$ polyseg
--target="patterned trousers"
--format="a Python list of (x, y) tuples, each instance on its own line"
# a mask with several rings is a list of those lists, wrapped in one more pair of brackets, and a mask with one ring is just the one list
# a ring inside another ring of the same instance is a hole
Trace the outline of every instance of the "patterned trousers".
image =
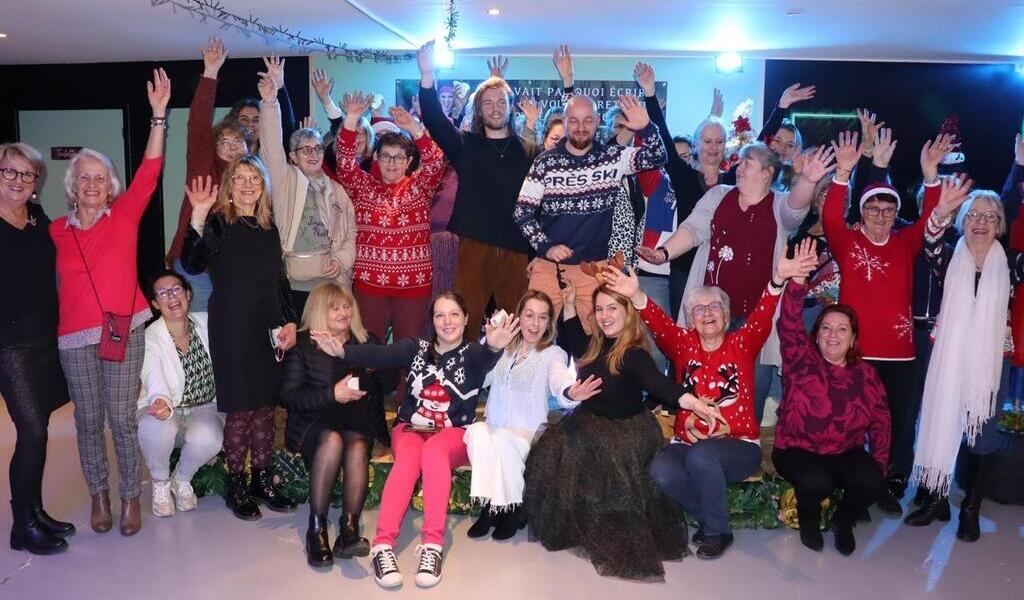
[(109, 466), (106, 451), (105, 422), (109, 425), (113, 438), (119, 473), (119, 493), (123, 500), (138, 497), (141, 491), (140, 480), (141, 455), (138, 448), (136, 408), (140, 390), (140, 376), (144, 355), (144, 326), (138, 326), (131, 332), (124, 362), (102, 361), (97, 355), (99, 344), (59, 351), (60, 360), (66, 376), (72, 401), (75, 407), (74, 413), (81, 466), (90, 494), (96, 494), (108, 489)]

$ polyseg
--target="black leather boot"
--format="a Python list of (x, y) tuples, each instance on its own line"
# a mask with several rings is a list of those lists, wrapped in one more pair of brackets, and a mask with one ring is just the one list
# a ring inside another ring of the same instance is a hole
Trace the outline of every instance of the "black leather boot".
[(855, 551), (856, 545), (853, 531), (854, 519), (841, 505), (837, 510), (833, 518), (832, 529), (834, 536), (834, 543), (835, 547), (839, 553), (845, 556), (849, 556)]
[(60, 553), (67, 549), (67, 542), (61, 537), (53, 534), (46, 529), (32, 517), (32, 510), (28, 507), (15, 507), (12, 502), (12, 508), (14, 520), (10, 536), (10, 547), (15, 550), (24, 550), (36, 555), (48, 555)]
[(801, 543), (806, 547), (814, 551), (820, 552), (823, 548), (824, 543), (820, 525), (821, 517), (820, 504), (809, 500), (802, 503), (798, 497), (797, 504), (797, 513)]
[(917, 506), (923, 506), (927, 502), (929, 495), (927, 490), (924, 486), (918, 485), (913, 502)]
[(297, 507), (295, 503), (278, 494), (273, 485), (271, 471), (268, 469), (259, 469), (252, 472), (252, 480), (250, 494), (255, 501), (264, 503), (267, 508), (275, 512), (291, 513), (295, 511)]
[(525, 526), (524, 512), (521, 505), (516, 505), (513, 509), (498, 515), (496, 525), (493, 533), (492, 538), (499, 541), (506, 540), (514, 537), (517, 532)]
[(54, 535), (62, 537), (68, 537), (76, 534), (76, 528), (74, 524), (57, 520), (53, 518), (40, 505), (32, 508), (32, 515), (35, 521), (42, 527)]
[(491, 514), (491, 510), (490, 503), (488, 502), (481, 508), (479, 516), (476, 521), (469, 529), (467, 533), (468, 537), (473, 538), (482, 538), (490, 533), (491, 528), (495, 523), (495, 516)]
[(314, 515), (310, 514), (309, 523), (306, 535), (305, 545), (308, 564), (313, 567), (325, 567), (334, 565), (328, 534), (328, 523), (326, 515)]
[(925, 526), (929, 525), (936, 520), (946, 522), (950, 520), (951, 516), (950, 508), (948, 500), (948, 496), (936, 494), (930, 494), (924, 505), (911, 513), (904, 519), (904, 523), (911, 526)]
[(334, 547), (334, 557), (341, 558), (364, 557), (369, 555), (370, 549), (369, 541), (360, 535), (359, 514), (343, 514), (339, 521), (339, 532)]
[(985, 494), (984, 465), (987, 457), (976, 455), (972, 453), (969, 458), (970, 462), (975, 463), (970, 470), (970, 480), (967, 487), (967, 494), (961, 503), (959, 515), (959, 523), (956, 536), (961, 540), (967, 542), (976, 542), (980, 537), (980, 507)]
[(237, 518), (248, 521), (253, 521), (261, 518), (261, 512), (257, 504), (250, 496), (245, 473), (239, 473), (235, 474), (229, 474), (229, 478), (227, 495), (225, 499), (226, 504)]
[(906, 478), (899, 475), (890, 475), (886, 488), (876, 502), (880, 510), (887, 515), (897, 517), (902, 516), (902, 507), (900, 502), (905, 492), (906, 486)]

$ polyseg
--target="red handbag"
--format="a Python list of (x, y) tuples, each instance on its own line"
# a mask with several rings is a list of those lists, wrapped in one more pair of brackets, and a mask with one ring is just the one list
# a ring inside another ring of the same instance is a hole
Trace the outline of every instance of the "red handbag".
[(101, 328), (101, 337), (97, 355), (102, 360), (113, 362), (124, 362), (129, 338), (132, 319), (131, 315), (121, 315), (104, 310), (97, 291), (88, 265), (74, 229), (71, 230), (96, 300), (103, 315), (103, 322)]

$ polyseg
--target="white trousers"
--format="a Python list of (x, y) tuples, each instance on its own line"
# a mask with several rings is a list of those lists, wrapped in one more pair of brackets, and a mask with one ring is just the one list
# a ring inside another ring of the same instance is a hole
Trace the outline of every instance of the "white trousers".
[(224, 415), (218, 412), (215, 401), (188, 409), (176, 408), (171, 417), (165, 420), (160, 420), (148, 414), (144, 408), (138, 410), (138, 435), (140, 448), (152, 478), (160, 481), (170, 479), (170, 457), (174, 447), (181, 447), (180, 457), (176, 466), (175, 477), (180, 481), (190, 481), (198, 469), (214, 457), (221, 450), (223, 439)]
[(484, 422), (476, 422), (467, 427), (464, 437), (472, 469), (470, 495), (475, 501), (490, 502), (492, 509), (498, 511), (521, 504), (523, 500), (525, 460), (529, 452), (534, 433), (525, 430), (491, 426)]

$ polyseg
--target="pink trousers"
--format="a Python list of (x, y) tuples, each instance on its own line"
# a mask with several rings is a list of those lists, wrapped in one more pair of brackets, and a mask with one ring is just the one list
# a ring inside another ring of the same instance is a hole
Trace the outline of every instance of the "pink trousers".
[(394, 463), (383, 489), (373, 546), (384, 544), (394, 547), (405, 514), (411, 501), (416, 483), (422, 477), (423, 503), (424, 516), (421, 537), (422, 543), (443, 546), (451, 486), (452, 470), (469, 462), (463, 428), (449, 427), (431, 435), (405, 431), (405, 423), (396, 426), (391, 432)]

